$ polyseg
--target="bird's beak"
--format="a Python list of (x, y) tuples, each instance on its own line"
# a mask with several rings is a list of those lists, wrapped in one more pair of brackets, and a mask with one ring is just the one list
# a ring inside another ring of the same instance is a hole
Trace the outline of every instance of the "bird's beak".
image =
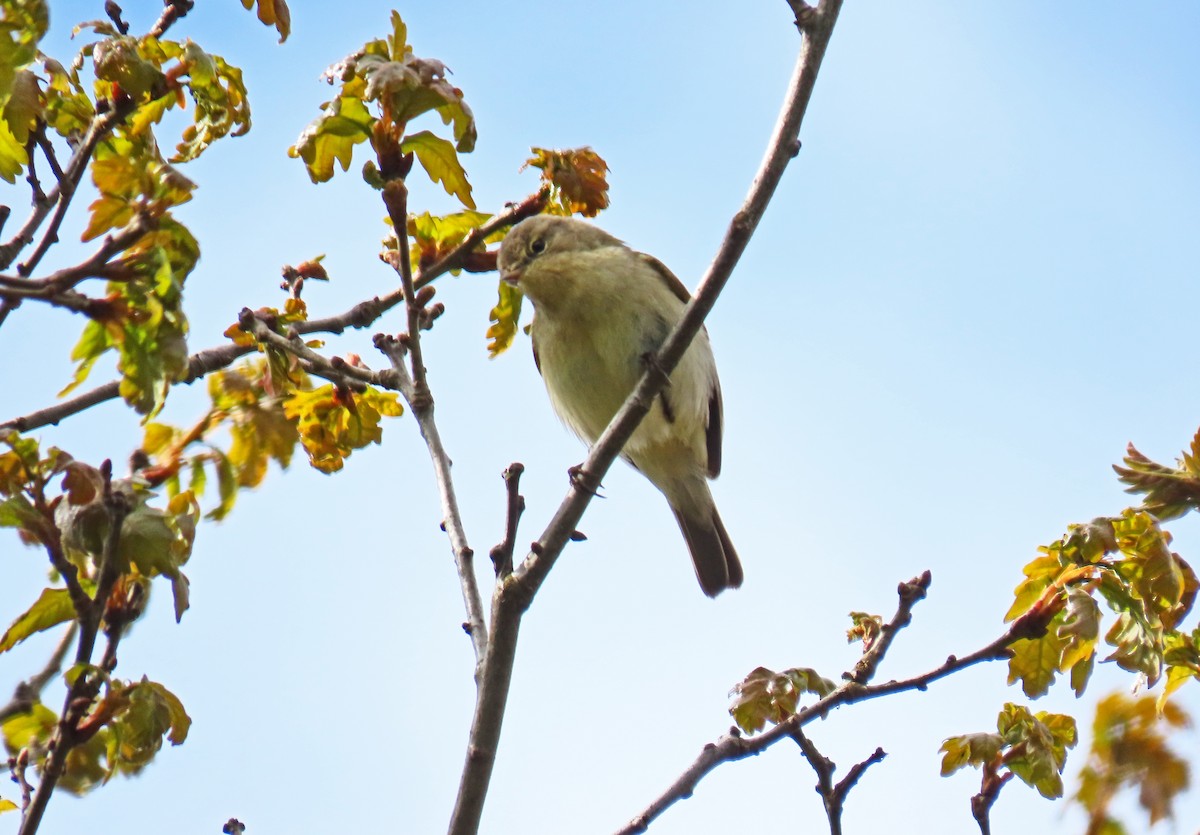
[(501, 269), (500, 274), (501, 280), (513, 287), (517, 287), (522, 274), (521, 269), (511, 269), (509, 270)]

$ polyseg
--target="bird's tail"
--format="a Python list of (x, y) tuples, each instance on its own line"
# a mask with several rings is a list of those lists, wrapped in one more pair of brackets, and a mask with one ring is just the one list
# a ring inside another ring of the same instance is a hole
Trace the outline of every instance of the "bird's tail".
[(706, 481), (701, 478), (684, 486), (682, 490), (672, 490), (668, 499), (690, 551), (698, 580), (705, 594), (713, 598), (725, 589), (740, 587), (743, 581), (743, 570), (737, 554), (717, 510)]

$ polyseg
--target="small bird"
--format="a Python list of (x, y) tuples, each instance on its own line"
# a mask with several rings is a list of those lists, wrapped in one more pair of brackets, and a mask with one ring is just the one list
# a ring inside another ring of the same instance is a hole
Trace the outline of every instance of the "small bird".
[[(631, 250), (624, 243), (591, 224), (574, 219), (542, 215), (525, 220), (508, 232), (498, 252), (498, 266), (502, 280), (518, 287), (532, 302), (535, 312), (531, 329), (534, 357), (557, 415), (586, 443), (594, 443), (636, 385), (651, 358), (679, 319), (690, 297), (684, 285), (656, 258)], [(743, 582), (743, 568), (716, 508), (707, 481), (718, 476), (721, 467), (722, 397), (715, 362), (706, 330), (699, 331), (662, 392), (623, 449), (622, 456), (665, 495), (686, 540), (702, 590), (712, 597)]]

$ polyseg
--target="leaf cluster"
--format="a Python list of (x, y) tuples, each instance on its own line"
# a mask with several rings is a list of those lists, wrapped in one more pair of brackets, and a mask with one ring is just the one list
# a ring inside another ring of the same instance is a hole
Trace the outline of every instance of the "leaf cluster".
[(1042, 711), (1035, 714), (1023, 706), (1006, 702), (998, 717), (996, 733), (980, 733), (951, 737), (944, 741), (940, 749), (944, 754), (941, 767), (942, 776), (947, 776), (966, 766), (984, 769), (985, 793), (989, 782), (998, 789), (1009, 772), (1050, 800), (1063, 795), (1062, 771), (1065, 766), (1067, 750), (1077, 744), (1077, 730), (1075, 720), (1070, 716)]
[[(66, 759), (66, 767), (57, 785), (79, 796), (105, 783), (117, 774), (133, 777), (151, 762), (166, 740), (173, 745), (183, 744), (187, 737), (192, 722), (179, 698), (161, 684), (143, 677), (138, 683), (105, 677), (104, 692), (77, 725), (78, 739)], [(30, 712), (13, 716), (0, 726), (6, 750), (12, 757), (23, 751), (32, 752), (34, 765), (43, 770), (60, 717), (50, 708), (38, 701)], [(77, 667), (68, 672), (68, 679), (96, 671)]]

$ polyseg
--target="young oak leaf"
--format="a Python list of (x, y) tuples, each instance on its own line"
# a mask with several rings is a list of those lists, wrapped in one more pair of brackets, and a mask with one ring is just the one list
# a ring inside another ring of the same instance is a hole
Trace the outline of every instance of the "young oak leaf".
[(288, 419), (293, 421), (312, 466), (322, 472), (331, 473), (340, 470), (353, 450), (381, 441), (382, 433), (380, 422), (382, 416), (399, 416), (403, 410), (396, 394), (368, 389), (362, 393), (342, 392), (330, 384), (311, 391), (293, 391), (284, 402), (283, 407)]
[(810, 668), (793, 668), (777, 673), (764, 667), (754, 669), (742, 682), (734, 686), (730, 693), (734, 698), (729, 710), (737, 725), (746, 733), (755, 733), (762, 730), (767, 722), (778, 725), (795, 714), (800, 697), (808, 692), (823, 698), (835, 689), (835, 684)]
[(1025, 707), (1007, 702), (999, 715), (997, 728), (1006, 745), (1003, 764), (1015, 775), (1048, 799), (1062, 797), (1063, 787), (1061, 774), (1066, 762), (1067, 750), (1077, 745), (1078, 735), (1075, 720), (1070, 716), (1045, 712), (1032, 713)]
[(406, 136), (400, 144), (400, 150), (406, 153), (413, 152), (432, 181), (441, 183), (448, 194), (457, 198), (467, 209), (475, 209), (476, 205), (472, 196), (472, 189), (453, 145), (448, 141), (437, 136), (429, 131), (422, 131), (418, 133)]
[(939, 750), (944, 754), (941, 766), (941, 776), (945, 777), (967, 766), (979, 767), (996, 759), (1004, 745), (1004, 739), (997, 733), (975, 733), (951, 737), (944, 740)]
[(490, 340), (487, 346), (489, 358), (494, 358), (510, 348), (516, 336), (523, 299), (523, 295), (520, 290), (501, 280), (498, 284), (498, 301), (489, 313), (489, 318), (492, 323), (484, 335)]
[(248, 10), (257, 5), (257, 17), (264, 25), (274, 26), (280, 36), (279, 43), (283, 43), (289, 37), (291, 21), (289, 9), (285, 0), (241, 0), (243, 7)]
[(589, 147), (565, 150), (552, 150), (534, 147), (530, 149), (533, 154), (521, 168), (532, 166), (541, 170), (542, 180), (550, 187), (549, 208), (550, 213), (568, 215), (578, 213), (586, 217), (595, 217), (602, 210), (609, 206), (608, 187), (606, 173), (609, 169), (605, 161)]
[(74, 619), (76, 614), (70, 595), (65, 588), (45, 588), (37, 600), (21, 615), (16, 618), (0, 639), (0, 653), (8, 651), (19, 643), (32, 635)]

